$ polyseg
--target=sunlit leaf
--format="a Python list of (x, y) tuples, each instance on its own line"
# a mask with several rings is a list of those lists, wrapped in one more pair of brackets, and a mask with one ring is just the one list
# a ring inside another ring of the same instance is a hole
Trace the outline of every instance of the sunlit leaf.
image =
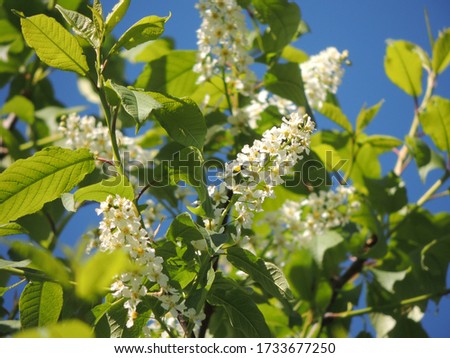
[(129, 28), (119, 39), (110, 51), (109, 56), (113, 54), (118, 51), (122, 46), (128, 50), (138, 45), (148, 41), (158, 39), (164, 31), (164, 25), (169, 19), (171, 15), (166, 17), (152, 16), (144, 17)]
[(422, 63), (420, 57), (417, 52), (414, 51), (414, 45), (408, 42), (401, 40), (395, 41), (389, 40), (386, 52), (385, 61), (385, 71), (390, 80), (408, 94), (417, 98), (422, 92)]
[(88, 69), (86, 58), (81, 47), (73, 36), (61, 25), (54, 19), (42, 14), (21, 18), (22, 31), (27, 44), (34, 49), (41, 60), (48, 65), (55, 68), (75, 72), (81, 75), (85, 75)]
[(61, 194), (69, 191), (84, 178), (86, 174), (92, 172), (95, 166), (92, 154), (86, 149), (72, 150), (55, 147), (48, 147), (29, 158), (17, 161), (0, 174), (0, 223), (5, 223), (40, 210), (44, 204), (58, 198)]
[(68, 320), (60, 322), (45, 327), (33, 328), (24, 330), (19, 332), (14, 335), (15, 338), (93, 338), (92, 328), (85, 323), (79, 320)]
[(424, 132), (430, 136), (437, 147), (442, 150), (450, 154), (450, 100), (437, 96), (433, 96), (428, 103), (424, 111), (419, 114), (420, 122), (423, 128)]
[(57, 322), (63, 305), (63, 292), (62, 288), (59, 284), (51, 282), (38, 282), (30, 282), (24, 289), (20, 298), (19, 305), (20, 319), (22, 328), (26, 328), (46, 326), (53, 323)]
[(450, 28), (446, 28), (445, 30), (440, 33), (433, 47), (433, 53), (432, 64), (433, 70), (437, 73), (441, 73), (446, 69), (450, 62)]

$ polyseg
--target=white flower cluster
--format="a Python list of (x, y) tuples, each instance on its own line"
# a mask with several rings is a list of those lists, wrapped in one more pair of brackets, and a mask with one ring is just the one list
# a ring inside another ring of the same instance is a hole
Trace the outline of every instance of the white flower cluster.
[(347, 61), (348, 55), (348, 51), (346, 50), (341, 53), (334, 47), (329, 47), (318, 54), (310, 57), (310, 59), (300, 65), (306, 96), (311, 107), (316, 109), (320, 109), (325, 101), (328, 92), (335, 94), (341, 82), (344, 72), (343, 63)]
[[(96, 156), (109, 160), (113, 160), (113, 151), (109, 134), (108, 128), (101, 123), (96, 124), (96, 119), (92, 116), (85, 116), (81, 117), (76, 114), (70, 114), (60, 122), (59, 130), (64, 134), (63, 146), (72, 149), (87, 148)], [(141, 163), (146, 163), (153, 158), (154, 154), (141, 148), (136, 142), (134, 138), (125, 136), (119, 131), (115, 131), (120, 149), (129, 153), (130, 160), (135, 160)]]
[[(168, 276), (163, 273), (163, 258), (156, 255), (155, 250), (152, 246), (152, 238), (148, 231), (143, 228), (136, 208), (132, 201), (122, 197), (109, 195), (106, 200), (100, 204), (100, 208), (96, 210), (97, 214), (103, 214), (103, 219), (99, 225), (99, 237), (97, 246), (100, 251), (109, 252), (119, 249), (125, 250), (128, 254), (132, 263), (140, 267), (139, 272), (129, 272), (121, 274), (111, 287), (113, 297), (126, 299), (124, 306), (128, 311), (127, 327), (131, 327), (138, 315), (137, 308), (143, 297), (149, 294), (145, 283), (154, 283), (159, 285), (161, 291), (151, 294), (161, 301), (161, 305), (167, 312), (166, 316), (171, 316), (175, 318), (180, 314), (188, 319), (197, 320), (202, 319), (202, 313), (198, 314), (191, 308), (186, 308), (183, 296), (168, 284), (169, 280)], [(153, 210), (147, 209), (146, 220), (150, 224), (161, 218), (161, 207), (156, 206)], [(152, 206), (152, 200), (146, 203)]]
[(98, 215), (103, 214), (103, 219), (99, 225), (100, 236), (99, 237), (99, 250), (106, 252), (111, 252), (118, 249), (124, 249), (129, 254), (131, 261), (141, 267), (140, 273), (124, 273), (112, 284), (111, 288), (114, 297), (126, 297), (124, 307), (128, 309), (128, 316), (127, 327), (131, 327), (137, 317), (137, 306), (141, 301), (143, 296), (147, 295), (147, 289), (144, 284), (146, 280), (156, 283), (163, 289), (168, 290), (168, 277), (162, 272), (163, 268), (163, 259), (155, 254), (155, 250), (151, 246), (151, 239), (146, 230), (142, 227), (137, 210), (132, 201), (118, 196), (114, 197), (109, 195), (106, 200), (100, 204), (100, 208), (95, 210)]
[(222, 206), (226, 199), (226, 189), (232, 190), (235, 201), (234, 206), (236, 213), (235, 222), (239, 237), (241, 228), (250, 228), (253, 220), (254, 213), (262, 210), (262, 204), (266, 198), (274, 196), (273, 188), (283, 183), (282, 176), (290, 173), (295, 163), (302, 158), (303, 153), (309, 153), (310, 137), (315, 127), (314, 123), (308, 115), (296, 112), (287, 117), (283, 117), (281, 126), (272, 128), (264, 133), (261, 140), (255, 140), (252, 146), (245, 145), (235, 160), (226, 164), (224, 174), (224, 184), (217, 187), (210, 188), (210, 195), (213, 200), (216, 210), (215, 218), (205, 220), (205, 227), (212, 231), (220, 231), (221, 217), (223, 211)]
[(242, 108), (238, 108), (233, 111), (233, 115), (228, 117), (228, 122), (232, 125), (230, 131), (232, 135), (236, 135), (247, 128), (255, 129), (257, 127), (257, 123), (261, 118), (261, 114), (269, 107), (273, 105), (281, 115), (285, 116), (297, 110), (296, 105), (291, 101), (270, 93), (266, 90), (262, 90), (251, 100), (250, 104)]
[(245, 77), (246, 82), (253, 81), (254, 75), (248, 67), (253, 61), (252, 57), (247, 53), (248, 43), (247, 38), (248, 34), (242, 9), (235, 0), (200, 0), (196, 6), (199, 10), (202, 21), (200, 29), (197, 30), (198, 45), (199, 49), (198, 56), (198, 62), (194, 67), (194, 71), (200, 74), (198, 83), (206, 81), (223, 70), (226, 71), (228, 85), (240, 90), (246, 90), (249, 83), (244, 83), (242, 77)]
[(348, 223), (351, 215), (359, 208), (359, 203), (354, 194), (355, 189), (352, 187), (346, 187), (340, 186), (334, 191), (319, 191), (319, 193), (311, 193), (307, 198), (300, 202), (288, 200), (284, 203), (280, 209), (267, 215), (265, 221), (270, 225), (273, 235), (273, 240), (270, 246), (272, 250), (267, 254), (281, 264), (284, 260), (285, 255), (310, 241), (315, 237), (324, 233), (325, 231), (344, 226)]

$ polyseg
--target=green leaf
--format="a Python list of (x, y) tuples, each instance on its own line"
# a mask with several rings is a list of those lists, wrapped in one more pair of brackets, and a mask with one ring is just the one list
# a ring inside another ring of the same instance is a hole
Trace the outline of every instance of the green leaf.
[(314, 302), (316, 288), (320, 279), (320, 272), (318, 266), (315, 261), (310, 250), (306, 248), (302, 248), (292, 253), (288, 259), (285, 270), (290, 286), (298, 298), (311, 302)]
[(269, 25), (263, 36), (264, 46), (263, 52), (275, 52), (281, 49), (292, 41), (297, 33), (300, 23), (300, 10), (297, 4), (284, 0), (253, 0), (253, 4), (257, 13), (257, 16), (262, 23)]
[(132, 268), (128, 255), (123, 251), (117, 250), (112, 253), (98, 252), (93, 256), (89, 260), (76, 270), (76, 292), (79, 297), (89, 301), (93, 301), (108, 291), (110, 285), (116, 276), (126, 272)]
[(208, 300), (212, 305), (221, 306), (224, 308), (234, 329), (240, 333), (243, 337), (250, 338), (269, 338), (271, 334), (262, 314), (249, 295), (245, 293), (232, 281), (216, 274), (216, 277), (209, 293)]
[(450, 100), (437, 96), (433, 96), (428, 103), (424, 111), (420, 113), (419, 118), (424, 131), (424, 132), (430, 136), (437, 147), (442, 150), (450, 154)]
[(87, 41), (95, 48), (99, 48), (101, 44), (100, 39), (98, 36), (96, 27), (95, 26), (91, 19), (75, 11), (68, 10), (57, 4), (56, 7), (66, 21), (71, 27), (75, 33)]
[(10, 261), (2, 259), (0, 259), (0, 269), (5, 268), (11, 267), (12, 268), (20, 268), (27, 267), (31, 262), (30, 260), (16, 261)]
[(55, 68), (68, 71), (72, 71), (84, 76), (89, 69), (82, 49), (75, 38), (61, 25), (54, 19), (42, 14), (29, 17), (21, 17), (22, 31), (27, 44), (35, 50), (39, 58), (46, 64)]
[(440, 33), (433, 47), (432, 56), (432, 68), (437, 74), (441, 73), (446, 69), (450, 62), (450, 28), (446, 28), (445, 30)]
[(121, 86), (112, 82), (108, 82), (108, 86), (112, 88), (118, 96), (125, 111), (131, 116), (132, 116), (136, 123), (137, 129), (141, 127), (143, 123), (150, 115), (152, 111), (162, 107), (161, 103), (154, 99), (152, 95), (148, 92), (144, 92), (138, 91)]
[(197, 61), (196, 51), (186, 50), (172, 51), (165, 55), (147, 64), (142, 72), (136, 80), (135, 87), (158, 92), (169, 93), (173, 96), (179, 97), (192, 95), (199, 86), (196, 83), (198, 77), (197, 73), (193, 72), (193, 68)]
[(67, 211), (75, 211), (86, 201), (90, 201), (101, 202), (106, 200), (109, 195), (115, 196), (118, 195), (121, 197), (133, 201), (135, 196), (133, 187), (124, 176), (118, 176), (103, 180), (101, 182), (78, 189), (74, 194), (68, 193), (62, 194), (62, 201)]
[(9, 236), (21, 234), (27, 234), (28, 232), (27, 230), (20, 225), (16, 223), (10, 223), (6, 224), (0, 225), (0, 237), (5, 236)]
[(130, 4), (131, 0), (119, 0), (119, 2), (114, 6), (112, 10), (107, 16), (105, 25), (105, 29), (107, 34), (111, 32), (115, 27), (122, 19), (126, 13)]
[(365, 178), (369, 198), (372, 205), (379, 213), (392, 213), (397, 211), (404, 207), (408, 202), (406, 190), (404, 182), (396, 175), (392, 171), (388, 175), (381, 179), (377, 179)]
[(28, 329), (20, 332), (14, 335), (13, 337), (18, 338), (93, 338), (92, 328), (85, 323), (81, 321), (77, 320), (68, 320), (60, 322), (44, 327)]
[(308, 248), (317, 264), (321, 267), (323, 263), (324, 256), (327, 250), (331, 248), (336, 246), (342, 242), (343, 242), (343, 237), (335, 231), (329, 231), (324, 233), (313, 238), (307, 245)]
[[(172, 184), (176, 185), (181, 180), (185, 182), (196, 190), (200, 201), (203, 203), (209, 198), (204, 171), (204, 162), (203, 157), (199, 149), (194, 147), (188, 147), (182, 149), (174, 154), (170, 164), (170, 172)], [(207, 209), (212, 211), (212, 207)]]
[(246, 273), (257, 283), (261, 285), (269, 294), (283, 301), (292, 299), (292, 295), (290, 291), (289, 285), (281, 270), (274, 264), (266, 262), (252, 254), (250, 251), (237, 247), (230, 247), (227, 251), (227, 259), (232, 265)]
[(138, 45), (148, 41), (158, 39), (164, 31), (164, 25), (169, 19), (171, 16), (170, 14), (166, 17), (151, 16), (145, 17), (140, 20), (133, 25), (123, 34), (112, 48), (109, 53), (108, 57), (115, 53), (122, 47), (126, 48), (128, 50)]
[(63, 285), (67, 285), (69, 281), (69, 274), (67, 268), (57, 258), (52, 255), (50, 251), (40, 249), (32, 245), (26, 243), (20, 242), (14, 242), (10, 244), (10, 246), (12, 251), (20, 257), (25, 258), (30, 260), (32, 264), (32, 268), (35, 268), (45, 273), (49, 277), (55, 280)]
[(421, 265), (424, 270), (429, 272), (434, 275), (441, 273), (445, 275), (447, 271), (450, 261), (450, 234), (445, 236), (437, 239), (435, 239), (425, 246), (421, 251)]
[(305, 107), (307, 112), (311, 115), (312, 113), (306, 98), (300, 67), (294, 63), (288, 63), (284, 64), (276, 64), (272, 66), (264, 76), (264, 83), (266, 88), (273, 93), (290, 100), (299, 106)]
[(402, 281), (405, 277), (409, 271), (410, 270), (396, 271), (398, 272), (390, 271), (386, 271), (373, 268), (371, 268), (371, 270), (379, 284), (390, 293), (394, 293), (394, 286), (397, 281)]
[(193, 146), (197, 148), (202, 149), (205, 139), (207, 129), (205, 120), (202, 113), (194, 101), (188, 97), (178, 98), (154, 92), (149, 92), (158, 102), (162, 104), (162, 108), (155, 110), (154, 114), (156, 118), (172, 139), (185, 146)]
[(334, 122), (342, 128), (347, 131), (351, 133), (353, 130), (352, 126), (350, 122), (346, 116), (339, 107), (327, 102), (325, 102), (320, 109), (318, 109), (319, 112)]
[(356, 122), (356, 133), (360, 133), (361, 132), (367, 127), (377, 114), (379, 110), (384, 102), (384, 100), (382, 100), (373, 106), (368, 108), (364, 105), (360, 111), (357, 117)]
[(422, 139), (414, 137), (406, 136), (406, 142), (408, 147), (416, 162), (421, 180), (424, 183), (429, 172), (435, 169), (441, 169), (445, 170), (445, 161), (443, 157), (435, 151), (430, 148)]
[(388, 151), (390, 151), (394, 148), (399, 146), (403, 144), (403, 142), (399, 139), (391, 136), (381, 135), (373, 135), (365, 138), (359, 142), (361, 145), (368, 144), (378, 152), (381, 153)]
[(204, 238), (197, 226), (193, 221), (189, 213), (182, 213), (177, 216), (171, 224), (166, 234), (166, 238), (171, 241), (176, 242), (182, 240), (187, 245), (190, 241), (204, 240)]
[[(125, 58), (129, 61), (133, 63), (139, 62), (143, 62), (147, 63), (152, 62), (162, 57), (167, 55), (173, 51), (175, 44), (172, 38), (165, 37), (140, 45), (130, 50), (124, 51), (120, 55)], [(140, 76), (146, 76), (142, 74), (148, 70), (148, 66), (146, 65), (143, 72), (138, 78), (138, 82)], [(145, 87), (143, 86), (139, 86), (135, 83), (135, 87)], [(150, 90), (152, 88), (147, 88)]]
[(29, 282), (21, 294), (19, 305), (20, 319), (22, 328), (41, 327), (57, 322), (60, 315), (63, 303), (63, 292), (62, 288), (59, 284), (51, 282)]
[(385, 71), (389, 79), (396, 85), (408, 94), (417, 98), (422, 92), (422, 63), (419, 55), (414, 49), (416, 45), (402, 40), (394, 41), (389, 39), (384, 62)]
[(85, 177), (85, 175), (93, 171), (95, 166), (92, 154), (86, 149), (72, 150), (55, 147), (48, 147), (28, 158), (16, 161), (0, 175), (0, 223), (5, 223), (40, 210), (44, 204), (58, 198), (61, 194), (69, 191)]
[(35, 119), (34, 114), (35, 109), (34, 105), (30, 100), (25, 97), (20, 95), (16, 95), (5, 103), (2, 108), (0, 114), (5, 114), (14, 113), (18, 117), (22, 119), (29, 124), (33, 124)]
[(309, 58), (309, 57), (305, 52), (290, 45), (289, 45), (285, 47), (284, 47), (281, 53), (281, 57), (289, 62), (301, 64), (300, 63), (306, 62)]

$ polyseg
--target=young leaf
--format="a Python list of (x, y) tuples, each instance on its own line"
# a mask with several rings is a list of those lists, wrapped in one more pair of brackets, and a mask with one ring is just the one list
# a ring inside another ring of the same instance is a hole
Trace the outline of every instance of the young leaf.
[(51, 282), (44, 282), (37, 281), (28, 283), (23, 291), (20, 298), (19, 305), (20, 319), (22, 328), (41, 327), (57, 322), (63, 305), (63, 292), (62, 288), (59, 284)]
[(85, 16), (75, 11), (68, 10), (57, 4), (56, 7), (66, 21), (72, 28), (75, 33), (87, 41), (95, 48), (99, 48), (101, 44), (97, 32), (96, 28), (92, 20)]
[(289, 62), (301, 64), (300, 63), (306, 62), (309, 58), (309, 57), (305, 52), (290, 45), (289, 45), (285, 47), (284, 47), (281, 53), (281, 57)]
[(381, 153), (392, 150), (392, 148), (398, 147), (399, 146), (403, 144), (403, 142), (399, 139), (391, 136), (381, 135), (373, 135), (363, 139), (359, 142), (361, 145), (368, 144), (378, 152)]
[(331, 248), (336, 246), (344, 241), (341, 235), (334, 231), (328, 231), (317, 236), (308, 244), (308, 248), (317, 264), (321, 267), (323, 263), (324, 256), (326, 251)]
[(360, 111), (357, 117), (356, 122), (356, 133), (359, 133), (363, 131), (370, 123), (377, 114), (379, 110), (384, 102), (384, 100), (382, 100), (373, 106), (368, 108), (364, 105)]
[(421, 180), (424, 183), (429, 172), (435, 169), (441, 169), (445, 170), (445, 161), (443, 157), (435, 151), (430, 148), (422, 139), (408, 136), (406, 139), (406, 143), (416, 162)]
[(346, 115), (345, 115), (339, 107), (334, 105), (330, 103), (325, 102), (319, 110), (319, 112), (334, 122), (342, 128), (347, 131), (351, 133), (353, 130), (352, 126)]
[(227, 251), (227, 259), (232, 265), (246, 273), (257, 283), (261, 285), (268, 293), (282, 301), (291, 299), (292, 295), (289, 288), (289, 285), (281, 270), (276, 266), (270, 263), (266, 262), (252, 254), (250, 251), (237, 247), (230, 247)]
[(380, 213), (392, 213), (397, 211), (404, 207), (408, 202), (406, 189), (402, 180), (392, 172), (388, 174), (388, 175), (381, 179), (377, 179), (365, 178), (365, 182), (368, 190), (368, 195), (371, 203), (376, 210)]
[(13, 242), (10, 246), (13, 252), (21, 257), (29, 259), (32, 263), (33, 267), (45, 273), (49, 277), (57, 281), (64, 286), (68, 284), (69, 279), (69, 275), (68, 271), (64, 265), (55, 257), (49, 251), (41, 249), (29, 244), (21, 242)]
[(166, 17), (150, 16), (146, 17), (137, 22), (133, 25), (123, 34), (112, 48), (109, 53), (108, 57), (117, 52), (122, 47), (123, 47), (129, 50), (130, 49), (148, 41), (157, 39), (164, 31), (164, 25), (169, 19), (172, 16), (170, 15)]
[(0, 114), (4, 114), (13, 113), (20, 118), (29, 124), (33, 124), (35, 120), (34, 115), (35, 109), (34, 105), (30, 100), (23, 96), (16, 95), (5, 103), (1, 109)]
[(60, 322), (44, 327), (27, 329), (18, 333), (13, 336), (16, 338), (93, 338), (92, 328), (85, 323), (81, 321), (77, 320), (68, 320)]
[(432, 65), (433, 69), (437, 74), (442, 73), (446, 69), (450, 62), (450, 28), (446, 28), (443, 32), (440, 33), (433, 47)]
[(112, 12), (108, 14), (106, 19), (105, 28), (106, 34), (110, 33), (115, 27), (122, 19), (126, 13), (130, 4), (131, 0), (119, 0), (119, 2), (113, 7)]
[(212, 305), (222, 306), (225, 310), (233, 327), (239, 335), (248, 338), (267, 338), (272, 336), (262, 314), (249, 295), (245, 293), (232, 281), (216, 274), (216, 277), (209, 293), (208, 300)]
[(82, 49), (75, 38), (61, 25), (54, 19), (42, 14), (29, 17), (21, 17), (21, 21), (22, 31), (27, 44), (35, 50), (38, 56), (45, 64), (58, 69), (75, 72), (83, 76), (86, 74), (89, 69)]
[(422, 62), (418, 53), (414, 51), (415, 45), (402, 40), (394, 41), (389, 39), (384, 62), (385, 71), (389, 79), (396, 85), (408, 94), (417, 98), (422, 92)]
[(78, 189), (74, 194), (66, 193), (62, 195), (63, 203), (67, 211), (76, 211), (81, 206), (83, 202), (88, 201), (103, 202), (109, 195), (118, 196), (132, 200), (134, 200), (134, 191), (132, 186), (124, 176), (118, 176), (109, 179), (103, 180), (101, 182)]
[(35, 212), (41, 209), (45, 203), (50, 202), (57, 198), (63, 193), (68, 192), (88, 174), (94, 170), (95, 166), (92, 154), (86, 149), (81, 149), (74, 151), (57, 147), (48, 147), (26, 159), (16, 161), (0, 175), (0, 224), (15, 220), (21, 217)]
[(97, 298), (106, 293), (115, 276), (119, 275), (126, 272), (132, 268), (128, 255), (124, 251), (118, 250), (112, 253), (98, 252), (93, 256), (89, 260), (76, 270), (76, 279), (77, 283), (76, 288), (76, 292), (79, 297), (89, 301), (93, 301)]
[(27, 230), (20, 225), (16, 223), (10, 223), (6, 224), (0, 225), (0, 237), (4, 236), (8, 236), (22, 234), (27, 234), (28, 232)]
[(402, 281), (405, 277), (409, 271), (407, 268), (407, 270), (399, 271), (386, 271), (373, 268), (370, 268), (379, 284), (390, 293), (394, 293), (394, 286), (397, 281)]
[(433, 96), (428, 103), (425, 110), (420, 114), (419, 118), (424, 131), (424, 132), (430, 136), (437, 147), (442, 150), (450, 154), (450, 100), (437, 96)]
[(112, 82), (108, 82), (108, 86), (112, 88), (116, 93), (119, 97), (122, 105), (124, 109), (136, 122), (137, 129), (139, 129), (145, 120), (149, 117), (150, 113), (154, 110), (162, 107), (161, 103), (154, 99), (149, 93), (133, 90), (119, 85)]
[(0, 259), (0, 269), (2, 268), (6, 268), (10, 267), (15, 268), (20, 268), (28, 266), (31, 262), (30, 260), (16, 261), (10, 261), (2, 259)]
[(192, 146), (201, 150), (204, 143), (207, 129), (205, 120), (202, 113), (194, 101), (188, 97), (178, 98), (154, 92), (149, 92), (153, 98), (162, 104), (162, 108), (155, 110), (154, 114), (156, 118), (172, 139), (185, 146)]

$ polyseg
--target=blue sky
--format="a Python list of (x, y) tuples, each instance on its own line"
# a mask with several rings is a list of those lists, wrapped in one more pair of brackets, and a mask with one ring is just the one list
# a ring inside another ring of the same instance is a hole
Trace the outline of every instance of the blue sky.
[[(415, 43), (430, 52), (424, 17), (424, 8), (428, 9), (433, 35), (437, 35), (438, 31), (450, 25), (450, 0), (382, 0), (372, 1), (350, 0), (297, 0), (304, 19), (313, 30), (294, 44), (309, 54), (314, 54), (329, 46), (335, 46), (340, 50), (349, 49), (352, 66), (348, 67), (338, 94), (342, 109), (353, 122), (363, 104), (373, 105), (383, 98), (385, 102), (378, 116), (368, 129), (368, 134), (385, 134), (403, 138), (409, 128), (413, 115), (413, 100), (389, 81), (384, 72), (383, 62), (387, 39), (404, 39)], [(200, 23), (194, 0), (147, 0), (143, 1), (132, 1), (129, 12), (124, 20), (114, 32), (119, 34), (132, 24), (144, 16), (153, 15), (165, 16), (172, 11), (172, 17), (166, 25), (166, 35), (174, 38), (178, 49), (196, 49), (196, 30)], [(450, 337), (450, 298), (443, 298), (437, 315), (433, 305), (429, 306), (426, 317), (423, 322), (429, 334), (434, 337)], [(85, 104), (85, 99), (78, 94), (74, 75), (68, 73), (56, 72), (52, 75), (58, 98), (69, 106)], [(404, 174), (410, 201), (416, 201), (439, 176), (435, 173), (430, 174), (425, 185), (420, 180), (413, 162)], [(439, 78), (436, 94), (450, 98), (450, 69)], [(449, 210), (450, 199), (446, 197), (429, 203), (426, 207), (433, 212)], [(70, 236), (79, 237), (84, 227), (79, 220), (74, 220), (65, 232)], [(392, 169), (395, 161), (395, 154), (389, 153), (383, 156), (382, 165), (385, 173)], [(93, 207), (88, 207), (85, 214), (78, 217), (89, 218), (84, 224), (94, 225), (97, 219), (93, 217)], [(131, 82), (138, 74), (140, 66), (130, 66), (126, 71)], [(115, 0), (103, 0), (104, 7), (108, 10), (114, 5)], [(322, 129), (330, 125), (327, 120), (318, 123)], [(4, 90), (0, 90), (0, 102), (4, 99), (6, 94)]]

